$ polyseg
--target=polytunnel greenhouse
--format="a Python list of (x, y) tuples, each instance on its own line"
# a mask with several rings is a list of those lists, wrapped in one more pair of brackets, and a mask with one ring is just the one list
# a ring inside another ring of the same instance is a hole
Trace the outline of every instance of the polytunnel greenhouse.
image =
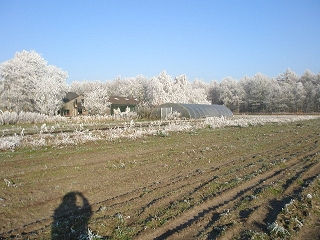
[(173, 103), (166, 103), (156, 107), (151, 113), (151, 117), (164, 119), (168, 117), (171, 113), (177, 112), (181, 114), (181, 118), (194, 119), (204, 118), (209, 117), (230, 117), (234, 116), (230, 109), (222, 105), (218, 105), (214, 104), (213, 105), (201, 104), (195, 104)]

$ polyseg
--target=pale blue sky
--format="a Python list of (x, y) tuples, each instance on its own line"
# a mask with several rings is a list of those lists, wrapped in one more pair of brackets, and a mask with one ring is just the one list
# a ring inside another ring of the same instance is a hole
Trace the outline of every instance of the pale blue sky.
[(51, 64), (63, 69), (69, 73), (68, 83), (77, 80), (111, 80), (117, 77), (133, 77), (141, 74), (150, 78), (157, 75), (163, 70), (173, 77), (185, 73), (191, 82), (195, 77), (207, 81), (215, 80), (219, 81), (228, 76), (239, 79), (246, 75), (251, 76), (259, 72), (273, 78), (290, 68), (300, 75), (308, 68), (314, 73), (320, 73), (320, 0), (254, 0), (250, 1), (242, 0), (141, 0), (88, 0), (84, 1), (66, 0), (0, 0), (0, 63), (12, 58), (16, 51), (33, 50), (39, 53)]

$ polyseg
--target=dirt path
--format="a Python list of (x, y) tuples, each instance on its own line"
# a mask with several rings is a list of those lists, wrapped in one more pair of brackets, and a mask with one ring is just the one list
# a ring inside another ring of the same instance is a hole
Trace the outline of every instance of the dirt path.
[(35, 239), (50, 238), (54, 212), (61, 203), (62, 197), (71, 192), (79, 192), (89, 200), (91, 206), (84, 209), (79, 219), (90, 214), (88, 226), (95, 234), (108, 238), (121, 239), (125, 238), (148, 239), (244, 239), (263, 237), (270, 240), (276, 237), (302, 239), (318, 238), (320, 200), (320, 182), (318, 177), (320, 173), (319, 119), (285, 125), (274, 124), (244, 128), (204, 129), (195, 132), (175, 133), (165, 137), (154, 136), (134, 141), (124, 140), (111, 143), (99, 142), (58, 149), (41, 149), (37, 150), (23, 149), (15, 153), (1, 152), (1, 178), (10, 181), (11, 186), (4, 182), (0, 186), (0, 238)]

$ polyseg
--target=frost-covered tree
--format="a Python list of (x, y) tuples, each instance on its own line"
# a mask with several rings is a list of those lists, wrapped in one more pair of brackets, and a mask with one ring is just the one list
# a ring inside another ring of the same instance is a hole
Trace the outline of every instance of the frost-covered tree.
[(17, 112), (24, 111), (36, 111), (41, 113), (54, 115), (60, 107), (62, 102), (62, 99), (66, 91), (67, 87), (65, 82), (68, 76), (68, 73), (54, 66), (48, 65), (46, 61), (39, 54), (34, 51), (29, 52), (24, 50), (21, 52), (17, 52), (14, 57), (14, 58), (2, 63), (0, 67), (0, 96), (3, 106), (8, 110), (12, 110)]
[(249, 78), (247, 77), (241, 80), (240, 84), (241, 84), (245, 93), (245, 97), (244, 98), (246, 102), (247, 108), (248, 111), (255, 112), (268, 111), (268, 107), (270, 103), (271, 85), (271, 81), (267, 76), (260, 73), (256, 73), (253, 78)]
[(265, 100), (265, 112), (281, 112), (283, 108), (284, 110), (286, 107), (286, 105), (281, 105), (282, 103), (280, 102), (282, 91), (282, 90), (278, 82), (275, 78), (271, 78), (273, 79), (269, 79), (268, 94)]
[(111, 82), (106, 82), (108, 83), (109, 93), (110, 95), (119, 96), (128, 96), (129, 98), (128, 93), (130, 88), (131, 87), (127, 85), (132, 85), (128, 82), (131, 82), (123, 79), (122, 80), (120, 76), (119, 76)]
[(69, 89), (70, 92), (74, 92), (78, 94), (79, 95), (84, 95), (86, 92), (91, 90), (94, 83), (91, 81), (84, 80), (82, 81), (73, 81), (70, 86)]
[(320, 78), (317, 78), (317, 75), (313, 74), (310, 70), (306, 70), (302, 76), (300, 77), (299, 81), (303, 86), (304, 90), (303, 103), (304, 101), (303, 107), (303, 111), (308, 112), (319, 111), (319, 107), (318, 109), (319, 103), (319, 91), (318, 91), (320, 87)]
[(171, 88), (173, 88), (168, 91), (169, 99), (170, 97), (170, 102), (179, 103), (187, 103), (192, 99), (191, 96), (191, 85), (190, 85), (186, 75), (184, 74), (183, 74), (176, 77), (174, 83), (173, 83)]
[(170, 93), (172, 90), (172, 77), (168, 75), (165, 71), (162, 71), (158, 76), (154, 77), (151, 78), (146, 87), (146, 100), (151, 106), (155, 106), (168, 102), (170, 102)]
[(14, 58), (2, 63), (0, 67), (1, 81), (1, 85), (3, 85), (1, 95), (1, 99), (8, 110), (22, 111), (20, 110), (28, 111), (32, 111), (32, 97), (34, 93), (33, 87), (35, 82), (39, 75), (42, 76), (43, 74), (43, 69), (46, 65), (45, 61), (38, 53), (32, 52), (22, 51), (15, 54)]
[(107, 83), (109, 91), (109, 95), (118, 96), (128, 97), (132, 97), (137, 98), (144, 101), (145, 95), (146, 81), (147, 83), (148, 79), (142, 75), (138, 75), (137, 77), (127, 78), (122, 79), (119, 77), (112, 81), (107, 81)]
[(134, 97), (138, 99), (142, 102), (146, 102), (146, 96), (147, 84), (149, 80), (148, 78), (142, 75), (137, 75), (134, 82), (134, 88), (133, 86), (134, 91), (132, 91), (132, 97)]
[(206, 89), (203, 87), (204, 83), (201, 87), (200, 80), (192, 84), (188, 80), (186, 75), (182, 74), (174, 78), (174, 79), (163, 70), (159, 75), (150, 79), (144, 86), (144, 90), (146, 94), (145, 99), (150, 105), (155, 106), (165, 103), (171, 102), (174, 103), (196, 103), (209, 104), (208, 97), (209, 87), (208, 85)]
[(86, 109), (88, 109), (89, 113), (92, 114), (105, 114), (109, 113), (110, 104), (109, 99), (107, 84), (99, 81), (94, 81), (90, 86), (84, 93), (85, 100), (84, 105)]
[(284, 73), (278, 75), (277, 80), (281, 88), (282, 93), (281, 93), (279, 101), (279, 104), (283, 106), (287, 110), (283, 109), (283, 111), (287, 111), (291, 112), (296, 110), (295, 101), (296, 103), (295, 92), (296, 84), (298, 81), (298, 76), (292, 70), (288, 68)]
[(200, 80), (197, 78), (192, 82), (191, 86), (192, 90), (189, 102), (191, 103), (195, 103), (210, 104), (211, 102), (209, 97), (210, 91), (210, 84), (202, 80)]
[(240, 111), (240, 107), (242, 107), (242, 100), (244, 96), (244, 92), (242, 87), (236, 80), (229, 77), (225, 78), (225, 80), (224, 78), (220, 84), (219, 91), (219, 99), (222, 103), (233, 111), (237, 111), (238, 112)]
[(109, 91), (109, 87), (107, 83), (108, 82), (102, 82), (98, 80), (91, 82), (93, 81), (89, 81), (83, 80), (85, 81), (77, 81), (73, 82), (70, 86), (69, 91), (74, 92), (80, 95), (84, 95), (84, 105), (87, 110), (88, 110), (89, 114), (105, 114), (109, 113), (110, 105), (109, 98), (110, 96)]
[(320, 111), (320, 74), (319, 72), (316, 76), (316, 85), (315, 83), (316, 89), (315, 102), (315, 106), (314, 111)]
[(33, 95), (34, 109), (38, 112), (50, 115), (55, 115), (61, 107), (62, 99), (64, 97), (67, 87), (66, 83), (67, 73), (58, 68), (54, 66), (48, 65), (41, 81), (35, 81), (34, 85), (36, 90)]
[[(151, 108), (157, 105), (169, 102), (188, 103), (201, 103), (224, 104), (233, 111), (240, 112), (274, 112), (319, 111), (320, 107), (320, 73), (316, 75), (308, 70), (299, 78), (292, 70), (288, 69), (276, 78), (270, 78), (263, 74), (258, 73), (251, 77), (246, 76), (239, 81), (229, 77), (224, 79), (220, 82), (214, 81), (207, 83), (197, 78), (191, 83), (184, 73), (174, 78), (163, 71), (158, 75), (149, 79), (141, 75), (130, 78), (123, 78), (119, 77), (104, 83), (99, 82), (99, 88), (93, 87), (95, 85), (91, 82), (75, 82), (71, 84), (70, 89), (80, 94), (86, 94), (92, 103), (101, 99), (106, 99), (106, 96), (117, 95), (134, 97), (139, 99), (141, 103), (138, 108), (144, 113), (140, 115), (147, 116)], [(96, 95), (101, 96), (94, 100)], [(94, 108), (99, 109), (98, 105)]]
[(209, 101), (213, 104), (222, 104), (221, 100), (220, 99), (219, 85), (221, 85), (215, 80), (214, 80), (209, 83), (209, 92), (208, 97)]
[(298, 112), (302, 112), (304, 107), (304, 105), (306, 98), (306, 93), (305, 88), (301, 82), (298, 82), (295, 84), (295, 88), (293, 89), (294, 99), (295, 100), (294, 105), (297, 113)]

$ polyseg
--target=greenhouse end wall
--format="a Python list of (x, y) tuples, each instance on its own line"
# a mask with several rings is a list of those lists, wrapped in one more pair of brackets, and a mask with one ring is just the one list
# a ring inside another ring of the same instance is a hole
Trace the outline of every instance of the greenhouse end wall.
[(173, 112), (177, 112), (181, 113), (181, 118), (196, 119), (210, 117), (230, 117), (234, 116), (230, 109), (222, 105), (218, 105), (214, 104), (215, 105), (197, 104), (193, 104), (171, 103), (166, 103), (156, 107), (151, 113), (151, 117), (155, 118), (159, 118), (163, 119), (167, 117), (168, 116), (163, 114), (164, 112), (168, 113), (168, 110), (164, 111), (161, 109), (171, 109), (171, 113)]

